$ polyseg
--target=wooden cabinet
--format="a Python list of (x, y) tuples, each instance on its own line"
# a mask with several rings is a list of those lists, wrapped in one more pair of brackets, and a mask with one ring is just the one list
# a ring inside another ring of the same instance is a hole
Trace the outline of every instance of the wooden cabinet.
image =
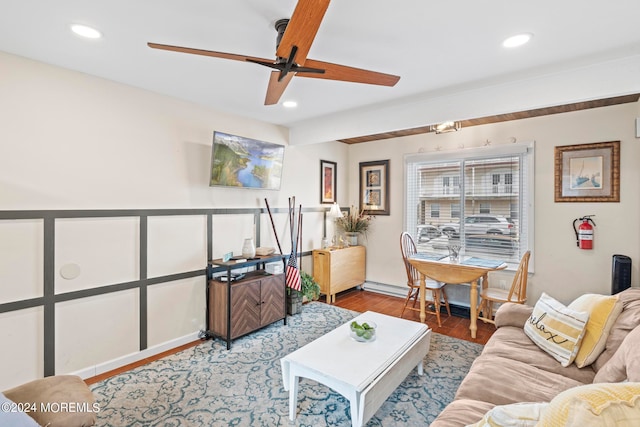
[(246, 274), (244, 279), (232, 283), (222, 282), (214, 279), (209, 281), (209, 323), (210, 333), (226, 340), (228, 350), (231, 340), (247, 334), (279, 320), (286, 319), (285, 280), (284, 274), (271, 275), (261, 270)]
[(329, 250), (331, 249), (313, 250), (313, 276), (320, 286), (322, 294), (325, 294), (327, 303), (334, 303), (336, 293), (346, 290), (364, 283), (365, 279), (365, 246), (353, 246), (348, 248)]

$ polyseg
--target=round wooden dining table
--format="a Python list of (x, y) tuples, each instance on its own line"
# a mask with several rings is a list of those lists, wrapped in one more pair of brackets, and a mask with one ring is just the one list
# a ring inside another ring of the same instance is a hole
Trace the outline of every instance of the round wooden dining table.
[(476, 338), (477, 326), (478, 282), (480, 278), (484, 278), (484, 284), (486, 284), (487, 274), (491, 271), (501, 270), (506, 268), (508, 264), (504, 263), (494, 267), (475, 265), (466, 265), (464, 260), (468, 260), (472, 257), (468, 257), (457, 261), (452, 261), (448, 257), (438, 260), (423, 259), (416, 257), (411, 257), (407, 260), (417, 269), (420, 274), (420, 320), (423, 324), (426, 319), (425, 303), (426, 277), (436, 281), (448, 284), (470, 284), (470, 330), (472, 338)]

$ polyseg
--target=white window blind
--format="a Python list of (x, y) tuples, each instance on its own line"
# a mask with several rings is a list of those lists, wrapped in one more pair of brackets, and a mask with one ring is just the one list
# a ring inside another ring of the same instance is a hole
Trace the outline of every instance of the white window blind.
[(405, 156), (405, 176), (406, 206), (405, 230), (413, 235), (420, 252), (448, 253), (447, 246), (451, 243), (461, 243), (466, 255), (505, 260), (516, 265), (525, 252), (531, 248), (533, 233), (532, 201), (533, 191), (533, 143), (519, 143), (502, 146), (426, 154), (413, 154)]

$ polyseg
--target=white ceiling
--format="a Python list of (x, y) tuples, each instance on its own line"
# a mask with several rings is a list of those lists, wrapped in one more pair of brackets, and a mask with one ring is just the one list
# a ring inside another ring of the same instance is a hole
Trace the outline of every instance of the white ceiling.
[[(260, 65), (151, 49), (145, 43), (152, 42), (270, 58), (274, 57), (276, 32), (273, 25), (276, 20), (289, 17), (296, 6), (296, 0), (90, 0), (0, 0), (0, 50), (267, 122), (292, 128), (292, 139), (337, 139), (434, 123), (442, 118), (437, 104), (452, 104), (443, 109), (450, 119), (470, 118), (515, 108), (542, 106), (640, 91), (640, 2), (636, 0), (537, 0), (458, 0), (442, 1), (410, 0), (334, 0), (330, 5), (310, 51), (309, 58), (399, 75), (401, 81), (393, 88), (315, 79), (294, 78), (278, 105), (263, 106), (270, 71)], [(500, 98), (519, 81), (523, 87), (535, 80), (539, 87), (529, 103), (510, 101)], [(574, 70), (592, 75), (588, 81), (602, 82), (579, 95), (564, 91), (564, 81), (575, 83)], [(85, 40), (68, 31), (71, 23), (89, 24), (104, 33), (101, 40)], [(531, 42), (523, 47), (509, 50), (500, 46), (504, 38), (524, 31), (535, 34)], [(462, 93), (482, 95), (484, 100), (471, 108), (459, 98)], [(297, 100), (297, 109), (283, 108), (284, 100)], [(620, 66), (628, 68), (623, 77), (615, 75)], [(423, 109), (421, 117), (402, 113)], [(390, 113), (407, 119), (384, 120)], [(541, 98), (539, 92), (549, 92), (549, 98)], [(320, 131), (332, 127), (333, 132)]]

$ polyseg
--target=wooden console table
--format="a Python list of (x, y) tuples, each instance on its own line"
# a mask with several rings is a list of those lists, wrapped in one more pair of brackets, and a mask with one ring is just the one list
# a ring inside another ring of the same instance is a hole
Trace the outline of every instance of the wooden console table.
[(335, 297), (336, 293), (355, 287), (364, 283), (365, 279), (365, 246), (351, 246), (351, 247), (339, 249), (333, 249), (313, 250), (313, 276), (320, 286), (322, 294), (326, 294), (326, 303), (335, 303)]
[[(207, 292), (207, 328), (206, 335), (210, 337), (218, 337), (226, 341), (227, 349), (230, 349), (232, 340), (247, 334), (279, 320), (283, 320), (286, 325), (286, 301), (285, 278), (284, 274), (270, 275), (264, 269), (264, 263), (281, 261), (287, 256), (279, 255), (259, 256), (245, 262), (224, 262), (220, 259), (210, 261), (208, 268), (224, 267), (227, 274), (227, 280), (223, 281), (213, 278), (208, 281)], [(254, 266), (258, 269), (248, 273), (241, 279), (231, 282), (231, 271), (236, 269)]]

